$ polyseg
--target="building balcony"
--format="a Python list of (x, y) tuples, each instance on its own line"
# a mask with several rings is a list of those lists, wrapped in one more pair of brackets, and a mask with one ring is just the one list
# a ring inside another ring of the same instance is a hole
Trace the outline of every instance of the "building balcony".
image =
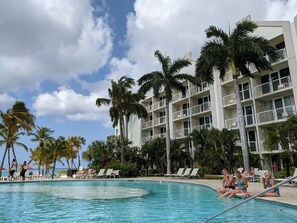
[(187, 90), (184, 92), (180, 92), (176, 94), (173, 95), (172, 100), (173, 103), (186, 98), (189, 96), (189, 91)]
[(209, 85), (205, 82), (201, 83), (201, 86), (194, 86), (190, 88), (190, 95), (192, 96), (199, 93), (204, 91), (209, 90)]
[(165, 104), (165, 99), (162, 100), (153, 104), (153, 108), (154, 110), (157, 109), (164, 107), (165, 107), (166, 102)]
[(282, 61), (287, 59), (287, 55), (286, 50), (285, 48), (281, 49), (280, 49), (275, 52), (278, 54), (279, 58), (277, 61), (273, 62), (272, 61), (268, 56), (266, 56), (267, 60), (271, 62), (272, 64), (272, 65), (277, 63), (282, 62)]
[[(236, 116), (235, 118), (233, 118), (225, 120), (225, 128), (230, 129), (238, 128), (238, 121)], [(255, 122), (253, 114), (249, 114), (251, 115), (246, 115), (244, 116), (245, 126), (248, 127), (255, 124)]]
[(211, 109), (211, 104), (212, 103), (208, 102), (206, 103), (205, 103), (191, 107), (191, 114), (193, 115), (208, 111)]
[(142, 129), (144, 129), (152, 127), (153, 123), (153, 121), (151, 120), (144, 122), (141, 124)]
[(269, 94), (289, 88), (293, 85), (292, 84), (290, 76), (285, 76), (285, 77), (275, 80), (271, 82), (263, 83), (265, 84), (258, 85), (254, 87), (254, 94), (256, 98), (259, 97)]
[(192, 127), (192, 131), (197, 130), (197, 131), (201, 131), (203, 129), (211, 129), (212, 127), (212, 123), (208, 123), (208, 124), (199, 125), (195, 126)]
[(189, 128), (184, 128), (186, 129), (176, 130), (174, 132), (174, 139), (183, 138), (189, 136), (191, 132), (191, 129)]
[(157, 118), (153, 120), (153, 124), (156, 125), (165, 124), (166, 120), (166, 116), (162, 116), (162, 117)]
[(271, 122), (280, 120), (285, 119), (289, 118), (288, 117), (296, 114), (296, 110), (294, 105), (290, 106), (280, 108), (273, 110), (269, 110), (261, 112), (260, 111), (257, 115), (257, 118), (259, 123)]
[(190, 109), (183, 109), (185, 110), (174, 112), (173, 115), (173, 120), (175, 120), (187, 117), (190, 115)]
[(146, 144), (145, 143), (152, 140), (154, 138), (151, 136), (146, 136), (148, 137), (143, 137), (142, 140), (142, 144)]
[(151, 105), (149, 105), (145, 107), (147, 111), (148, 112), (152, 111), (152, 107), (154, 106)]
[(156, 138), (166, 138), (166, 133), (159, 133), (161, 134), (157, 134), (153, 136), (154, 140)]
[[(228, 95), (227, 95), (223, 97), (223, 105), (225, 106), (232, 105), (236, 103), (236, 100), (235, 93), (233, 93)], [(251, 98), (250, 89), (245, 89), (245, 90), (240, 92), (241, 101), (242, 100), (247, 100)]]

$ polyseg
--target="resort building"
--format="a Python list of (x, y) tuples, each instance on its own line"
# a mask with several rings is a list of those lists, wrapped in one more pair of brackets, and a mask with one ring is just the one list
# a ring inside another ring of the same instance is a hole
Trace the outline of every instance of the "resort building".
[[(240, 76), (239, 79), (242, 103), (247, 133), (247, 139), (249, 147), (251, 153), (260, 155), (263, 160), (263, 168), (270, 169), (272, 162), (276, 161), (280, 163), (280, 155), (283, 151), (279, 144), (272, 148), (268, 148), (265, 142), (267, 131), (273, 123), (285, 121), (291, 115), (296, 114), (297, 96), (297, 63), (296, 59), (297, 49), (297, 15), (292, 23), (285, 21), (260, 21), (256, 22), (259, 26), (254, 35), (262, 36), (268, 39), (278, 50), (280, 57), (278, 61), (272, 64), (273, 70), (264, 71), (260, 73), (252, 67), (250, 68), (253, 73), (254, 78)], [(136, 117), (131, 118), (129, 125), (129, 139), (133, 142), (135, 146), (141, 146), (146, 142), (157, 137), (165, 137), (166, 130), (165, 125), (166, 119), (166, 115), (169, 115), (171, 130), (171, 139), (181, 139), (186, 137), (195, 129), (199, 130), (214, 127), (220, 129), (224, 128), (231, 129), (238, 129), (234, 89), (232, 80), (231, 71), (228, 71), (223, 81), (219, 79), (218, 74), (214, 74), (215, 79), (214, 84), (210, 85), (203, 83), (200, 87), (195, 86), (188, 82), (184, 82), (185, 90), (184, 92), (175, 91), (170, 106), (170, 110), (169, 114), (165, 114), (165, 104), (164, 95), (160, 94), (157, 99), (150, 95), (142, 102), (149, 114), (147, 118), (141, 120)], [(188, 73), (194, 75), (194, 62), (193, 66), (189, 68)], [(193, 57), (193, 61), (197, 59)]]

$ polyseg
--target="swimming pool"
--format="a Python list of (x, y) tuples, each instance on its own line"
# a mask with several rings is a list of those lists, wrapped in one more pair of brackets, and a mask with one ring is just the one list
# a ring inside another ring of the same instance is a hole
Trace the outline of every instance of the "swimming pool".
[[(0, 184), (0, 222), (111, 222), (203, 222), (210, 216), (241, 201), (237, 199), (222, 199), (218, 198), (214, 190), (207, 187), (197, 185), (181, 183), (153, 182), (135, 181), (109, 181), (75, 181), (53, 182)], [(297, 209), (259, 201), (251, 201), (211, 221), (212, 222), (292, 222), (297, 222)]]

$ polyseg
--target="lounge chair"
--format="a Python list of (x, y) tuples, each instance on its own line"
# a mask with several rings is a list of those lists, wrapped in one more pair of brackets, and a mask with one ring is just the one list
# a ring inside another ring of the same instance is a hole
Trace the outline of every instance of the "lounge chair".
[(245, 168), (240, 167), (242, 168), (237, 168), (237, 172), (238, 171), (241, 173), (243, 173), (243, 169)]
[(106, 174), (105, 172), (105, 177), (111, 177), (112, 175), (113, 169), (107, 169)]
[(100, 169), (99, 173), (96, 175), (96, 178), (99, 178), (104, 176), (105, 170), (106, 169)]
[(120, 170), (113, 170), (111, 175), (115, 178), (118, 177), (120, 178), (120, 173), (119, 175)]
[(202, 179), (200, 175), (198, 174), (199, 168), (194, 168), (191, 173), (188, 177), (189, 178), (200, 177), (198, 178)]
[(168, 177), (181, 177), (183, 175), (184, 169), (185, 168), (179, 168), (176, 174), (166, 174), (163, 176)]
[(192, 168), (186, 168), (185, 172), (183, 172), (185, 173), (180, 176), (181, 177), (189, 177), (191, 172)]
[(257, 180), (261, 181), (261, 179), (263, 176), (268, 170), (257, 170), (255, 173), (254, 177), (254, 181), (258, 181)]
[[(297, 178), (291, 181), (290, 182), (292, 187), (295, 186), (297, 186)], [(280, 179), (275, 179), (275, 181), (280, 182), (281, 182), (288, 179), (289, 178), (278, 178)], [(294, 177), (297, 176), (297, 168), (295, 168), (295, 170), (293, 174), (294, 175), (290, 177)]]

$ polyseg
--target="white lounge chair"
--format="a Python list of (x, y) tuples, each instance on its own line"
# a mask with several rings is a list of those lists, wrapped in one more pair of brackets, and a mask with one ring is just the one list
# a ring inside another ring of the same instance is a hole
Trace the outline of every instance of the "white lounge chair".
[(103, 177), (105, 172), (105, 169), (100, 169), (99, 173), (95, 176), (98, 178)]
[(193, 177), (200, 177), (198, 178), (202, 179), (200, 175), (198, 174), (199, 168), (194, 168), (188, 178), (193, 178), (191, 177), (195, 178)]
[(261, 181), (261, 179), (264, 175), (267, 171), (268, 173), (268, 170), (257, 170), (255, 173), (254, 177), (254, 181), (258, 180)]
[(237, 172), (238, 171), (241, 173), (243, 173), (243, 169), (245, 168), (240, 167), (242, 168), (237, 168)]
[(120, 178), (120, 173), (119, 175), (120, 170), (113, 170), (111, 175), (115, 178), (118, 177)]
[(113, 169), (107, 169), (106, 174), (105, 172), (105, 177), (111, 177), (112, 175)]
[[(297, 186), (297, 179), (293, 179), (295, 180), (290, 181), (291, 183), (292, 188), (293, 186)], [(278, 178), (280, 179), (275, 179), (275, 181), (280, 182), (281, 182), (288, 179), (289, 178)], [(292, 177), (297, 176), (297, 168), (295, 168), (295, 170), (293, 174), (294, 175), (290, 177)]]
[(166, 174), (163, 176), (168, 177), (181, 177), (183, 175), (184, 169), (185, 168), (179, 168), (177, 173), (175, 174)]
[(186, 169), (184, 173), (185, 174), (183, 174), (179, 177), (189, 177), (190, 175), (190, 171), (191, 173), (192, 168), (186, 168)]

